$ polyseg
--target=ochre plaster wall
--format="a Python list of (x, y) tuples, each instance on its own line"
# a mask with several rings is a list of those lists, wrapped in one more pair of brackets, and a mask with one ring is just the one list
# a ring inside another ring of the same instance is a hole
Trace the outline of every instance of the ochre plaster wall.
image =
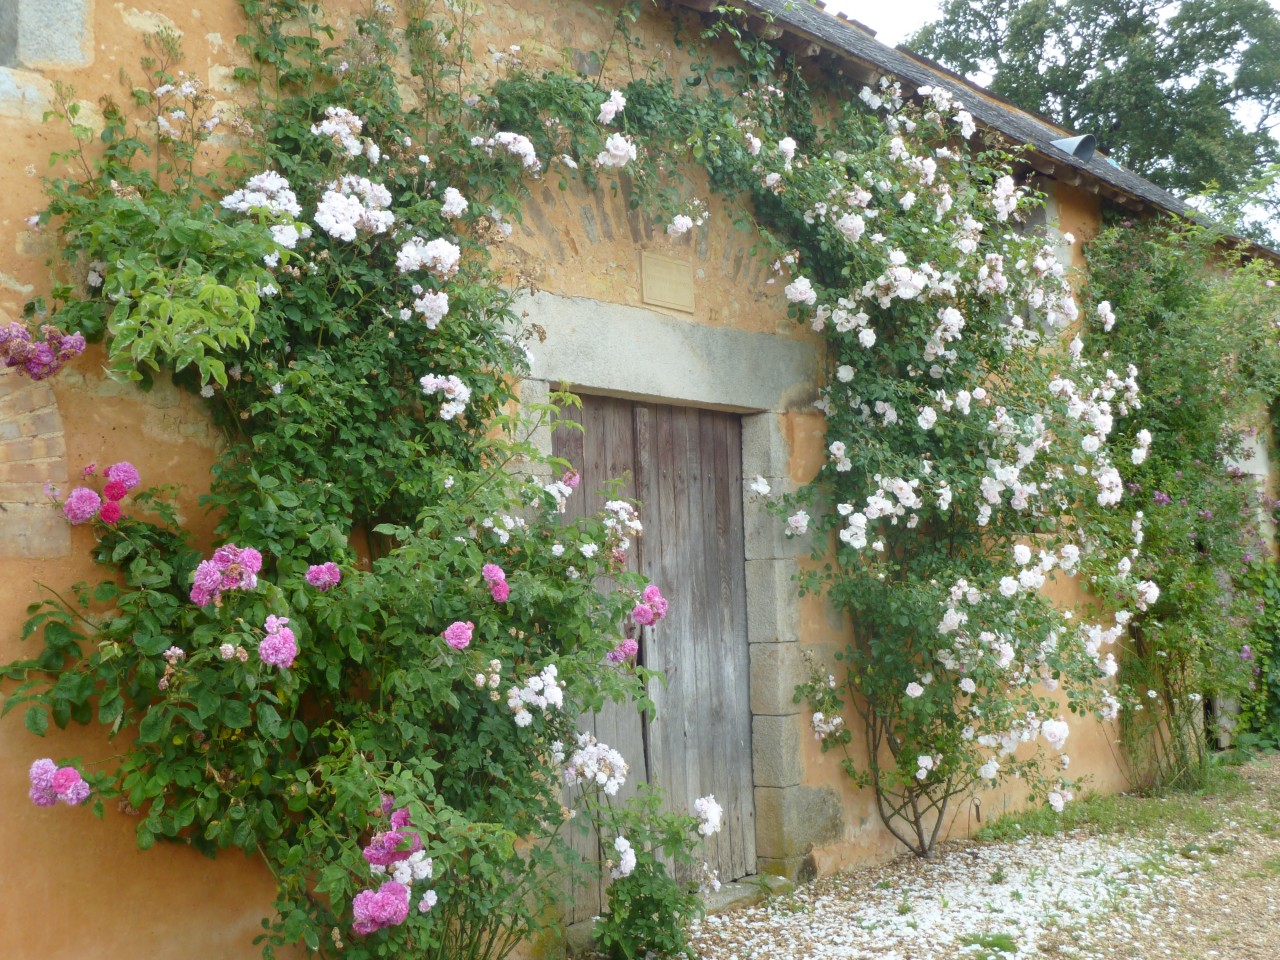
[[(233, 852), (213, 862), (173, 845), (136, 852), (130, 816), (110, 808), (100, 825), (84, 810), (40, 810), (26, 801), (26, 769), (33, 758), (83, 756), (89, 763), (109, 757), (113, 748), (95, 727), (33, 739), (15, 714), (0, 724), (0, 847), (9, 868), (0, 873), (0, 922), (5, 960), (77, 960), (88, 952), (104, 960), (256, 957), (252, 938), (271, 903), (272, 885), (264, 867)], [(89, 560), (92, 533), (85, 529), (51, 532), (37, 486), (48, 478), (64, 488), (88, 465), (127, 459), (138, 465), (146, 483), (180, 483), (183, 510), (198, 536), (207, 539), (213, 523), (197, 506), (218, 441), (198, 401), (164, 383), (147, 395), (104, 378), (101, 351), (93, 349), (49, 383), (54, 403), (40, 408), (38, 439), (21, 456), (0, 444), (0, 506), (8, 500), (30, 526), (27, 536), (0, 525), (0, 656), (9, 659), (24, 653), (18, 637), (27, 605), (41, 595), (35, 581), (58, 588), (100, 575)], [(76, 57), (0, 69), (0, 183), (0, 311), (15, 318), (28, 297), (48, 291), (53, 235), (29, 231), (22, 221), (41, 207), (40, 177), (48, 171), (48, 155), (70, 145), (61, 127), (41, 124), (40, 113), (52, 106), (53, 82), (70, 83), (92, 119), (100, 95), (126, 99), (118, 74), (124, 69), (138, 79), (143, 34), (168, 25), (183, 34), (187, 71), (203, 78), (218, 98), (232, 102), (241, 13), (234, 0), (140, 0), (140, 4), (71, 0), (86, 16)], [(746, 254), (752, 238), (732, 228), (727, 210), (695, 179), (690, 187), (711, 204), (712, 220), (691, 235), (675, 241), (627, 206), (626, 185), (593, 193), (575, 185), (562, 192), (554, 175), (535, 185), (521, 224), (495, 256), (507, 280), (560, 295), (641, 306), (640, 251), (645, 250), (689, 261), (696, 293), (693, 312), (664, 311), (690, 322), (795, 338), (811, 338), (806, 328), (788, 323), (784, 302), (766, 267)], [(526, 62), (536, 67), (569, 65), (595, 73), (612, 31), (611, 21), (588, 4), (521, 0), (485, 5), (477, 22), (477, 71), (485, 72), (492, 54), (517, 43)], [(894, 853), (894, 844), (877, 822), (870, 794), (851, 790), (833, 755), (822, 756), (806, 727), (807, 714), (796, 714), (804, 761), (802, 785), (833, 790), (845, 815), (840, 836), (812, 853), (819, 873)], [(822, 418), (810, 409), (779, 411), (795, 483), (811, 478), (822, 459)], [(1078, 723), (1072, 738), (1073, 773), (1092, 773), (1099, 788), (1121, 786), (1104, 729)], [(842, 644), (849, 625), (809, 597), (799, 604), (798, 643), (823, 657)], [(670, 14), (647, 5), (633, 31), (645, 40), (645, 59), (678, 74), (684, 69), (671, 39)], [(1064, 226), (1081, 237), (1097, 217), (1095, 198), (1082, 194), (1062, 203)], [(15, 375), (0, 371), (0, 415), (14, 415)], [(604, 65), (603, 86), (628, 80), (626, 60), (616, 54)], [(336, 22), (362, 3), (336, 0), (328, 5)], [(993, 812), (1017, 793), (987, 798), (983, 812)]]
[[(0, 953), (13, 960), (84, 957), (249, 958), (258, 953), (251, 943), (274, 894), (268, 873), (258, 864), (234, 853), (215, 861), (174, 845), (139, 853), (133, 841), (134, 819), (109, 806), (102, 824), (85, 809), (38, 809), (26, 799), (26, 768), (37, 756), (82, 757), (90, 764), (115, 752), (98, 728), (74, 729), (38, 740), (24, 730), (20, 710), (0, 721), (0, 846), (7, 868), (0, 872)], [(51, 537), (45, 524), (56, 511), (27, 480), (48, 478), (65, 491), (86, 465), (131, 460), (149, 484), (176, 483), (183, 487), (182, 508), (197, 534), (206, 538), (211, 524), (196, 506), (196, 497), (208, 487), (208, 468), (216, 449), (216, 436), (198, 401), (162, 382), (149, 395), (110, 381), (101, 372), (102, 352), (94, 348), (48, 383), (56, 406), (45, 409), (40, 432), (62, 432), (61, 452), (52, 457), (0, 447), (0, 505), (32, 527), (30, 539), (0, 520), (0, 657), (9, 660), (25, 654), (19, 636), (27, 605), (41, 596), (36, 581), (62, 591), (77, 581), (102, 578), (90, 560), (92, 533), (83, 527)], [(41, 112), (52, 107), (53, 82), (70, 83), (93, 124), (100, 95), (126, 100), (118, 75), (122, 68), (138, 79), (143, 34), (167, 23), (183, 31), (188, 70), (207, 79), (223, 98), (240, 16), (233, 3), (194, 4), (163, 0), (143, 6), (99, 1), (44, 6), (49, 13), (86, 13), (87, 21), (47, 23), (55, 38), (80, 37), (82, 67), (69, 52), (65, 61), (24, 62), (0, 72), (0, 281), (0, 321), (18, 317), (25, 300), (50, 288), (46, 259), (54, 254), (53, 233), (28, 231), (23, 220), (42, 207), (40, 178), (50, 173), (49, 155), (70, 145), (62, 126), (41, 123)], [(0, 371), (0, 417), (13, 423), (4, 395), (27, 395), (28, 382), (11, 371)], [(29, 23), (41, 4), (20, 0)]]

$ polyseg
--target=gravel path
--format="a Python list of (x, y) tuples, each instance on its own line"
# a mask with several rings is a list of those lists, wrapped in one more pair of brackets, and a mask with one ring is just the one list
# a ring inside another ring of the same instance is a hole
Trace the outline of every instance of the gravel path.
[(745, 910), (709, 917), (693, 926), (692, 940), (703, 960), (993, 960), (1000, 958), (1063, 958), (1067, 960), (1278, 960), (1280, 956), (1280, 758), (1271, 758), (1240, 769), (1248, 788), (1235, 795), (1175, 801), (1198, 810), (1164, 828), (1101, 836), (1082, 832), (1001, 843), (950, 843), (934, 862), (905, 857), (883, 866), (827, 878)]

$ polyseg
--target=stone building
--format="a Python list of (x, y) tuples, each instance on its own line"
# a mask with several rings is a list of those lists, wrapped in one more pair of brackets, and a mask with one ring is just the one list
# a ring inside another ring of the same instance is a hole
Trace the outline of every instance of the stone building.
[[(630, 473), (630, 493), (662, 507), (647, 518), (646, 542), (668, 545), (645, 568), (673, 593), (663, 661), (650, 664), (669, 673), (657, 721), (642, 728), (603, 716), (596, 723), (618, 725), (606, 739), (644, 761), (644, 776), (682, 801), (713, 791), (725, 804), (727, 825), (715, 853), (725, 879), (768, 873), (803, 879), (894, 854), (894, 842), (879, 822), (871, 794), (851, 789), (835, 758), (821, 754), (792, 691), (804, 675), (803, 653), (841, 647), (847, 625), (814, 598), (798, 599), (794, 581), (800, 550), (744, 491), (744, 480), (760, 475), (781, 489), (807, 480), (822, 462), (822, 417), (812, 409), (820, 357), (817, 338), (787, 320), (784, 301), (764, 284), (765, 273), (722, 205), (712, 204), (712, 227), (674, 242), (628, 208), (625, 195), (534, 185), (521, 225), (499, 254), (505, 273), (531, 290), (517, 304), (524, 319), (547, 332), (521, 395), (534, 399), (561, 383), (584, 395), (585, 437), (555, 451), (582, 461), (585, 484)], [(6, 958), (248, 958), (273, 888), (266, 870), (233, 854), (212, 862), (175, 845), (139, 853), (128, 817), (111, 809), (104, 824), (49, 816), (25, 801), (25, 771), (36, 747), (13, 717), (0, 726), (0, 839), (7, 866), (0, 878), (0, 922)], [(0, 369), (0, 648), (8, 660), (21, 652), (20, 628), (38, 582), (58, 586), (93, 577), (90, 531), (69, 528), (42, 493), (46, 481), (65, 487), (87, 463), (129, 459), (150, 476), (183, 485), (185, 511), (206, 537), (213, 524), (195, 506), (219, 441), (198, 399), (165, 383), (146, 395), (106, 378), (93, 349), (57, 378), (39, 384)], [(182, 35), (189, 71), (202, 76), (219, 99), (233, 100), (242, 12), (236, 0), (0, 0), (0, 244), (0, 321), (18, 317), (26, 300), (47, 290), (50, 236), (29, 230), (23, 221), (43, 205), (39, 188), (51, 152), (65, 148), (64, 131), (41, 123), (59, 83), (73, 85), (92, 126), (99, 95), (121, 93), (118, 73), (136, 67), (145, 34), (168, 26)], [(1104, 207), (1186, 213), (1179, 200), (1091, 151), (1057, 143), (1073, 136), (906, 52), (884, 47), (862, 26), (786, 0), (742, 0), (758, 33), (808, 62), (833, 66), (853, 90), (880, 75), (896, 76), (909, 90), (927, 83), (952, 88), (979, 122), (1026, 146), (1023, 172), (1048, 194), (1046, 230), (1086, 237), (1097, 229)], [(612, 20), (591, 3), (548, 0), (487, 2), (477, 38), (481, 53), (518, 44), (531, 60), (586, 63), (607, 43)], [(711, 0), (679, 0), (643, 7), (635, 29), (649, 52), (679, 74), (684, 53), (671, 42), (673, 20), (691, 25), (714, 6)], [(1074, 735), (1074, 768), (1103, 790), (1125, 786), (1107, 728), (1080, 720)], [(56, 753), (92, 757), (111, 753), (98, 730), (59, 732)], [(362, 5), (356, 0), (329, 0), (336, 22)], [(717, 696), (703, 695), (711, 656), (720, 671)], [(592, 915), (600, 903), (588, 897), (569, 919)], [(1018, 797), (986, 797), (987, 814)], [(617, 354), (641, 343), (625, 366)], [(1079, 246), (1063, 252), (1081, 266)]]

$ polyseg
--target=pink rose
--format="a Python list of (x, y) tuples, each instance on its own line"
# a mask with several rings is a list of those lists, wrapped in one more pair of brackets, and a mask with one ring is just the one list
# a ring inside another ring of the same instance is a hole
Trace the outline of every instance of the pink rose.
[(627, 638), (622, 641), (612, 650), (607, 655), (607, 660), (612, 663), (622, 663), (635, 657), (639, 651), (638, 643), (635, 639)]
[(341, 570), (336, 564), (330, 561), (323, 564), (310, 566), (305, 575), (307, 583), (323, 592), (337, 585), (341, 579)]
[(443, 637), (451, 648), (462, 651), (470, 645), (474, 629), (473, 622), (456, 621), (447, 627), (443, 632)]
[(652, 608), (657, 620), (663, 619), (667, 614), (669, 606), (668, 602), (662, 595), (658, 587), (653, 584), (649, 584), (644, 590), (642, 594), (643, 601)]
[(406, 919), (409, 910), (410, 890), (405, 886), (395, 881), (385, 881), (376, 892), (369, 890), (363, 891), (353, 899), (352, 909), (355, 920), (353, 928), (358, 935), (367, 935), (385, 927), (397, 925)]
[(298, 651), (295, 635), (288, 627), (279, 627), (274, 631), (270, 632), (259, 644), (258, 653), (261, 660), (264, 664), (284, 669), (291, 667), (297, 655)]
[(101, 499), (96, 492), (86, 487), (77, 487), (71, 491), (63, 505), (63, 513), (73, 526), (87, 522), (96, 516), (101, 505)]
[(104, 471), (104, 476), (110, 480), (119, 482), (125, 487), (127, 492), (140, 484), (140, 474), (132, 464), (126, 461), (122, 461), (107, 467)]
[(72, 767), (61, 767), (55, 773), (52, 779), (52, 788), (59, 794), (65, 794), (77, 783), (82, 779), (79, 771)]

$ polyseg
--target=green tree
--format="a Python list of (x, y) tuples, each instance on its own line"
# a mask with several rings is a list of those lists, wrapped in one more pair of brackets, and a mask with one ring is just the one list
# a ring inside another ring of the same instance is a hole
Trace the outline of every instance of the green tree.
[(968, 76), (987, 75), (993, 91), (1072, 130), (1093, 134), (1114, 158), (1163, 187), (1181, 195), (1200, 193), (1208, 183), (1230, 192), (1241, 188), (1280, 156), (1280, 145), (1273, 135), (1280, 118), (1280, 14), (1264, 0), (946, 0), (939, 21), (925, 25), (907, 45)]

